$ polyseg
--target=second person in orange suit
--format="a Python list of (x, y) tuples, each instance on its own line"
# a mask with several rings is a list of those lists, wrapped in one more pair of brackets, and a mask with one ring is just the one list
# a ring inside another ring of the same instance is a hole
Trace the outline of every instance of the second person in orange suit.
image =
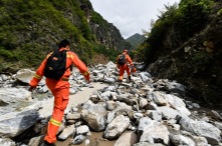
[[(120, 83), (123, 79), (124, 72), (126, 71), (126, 72), (128, 76), (128, 80), (131, 81), (131, 77), (130, 66), (133, 66), (133, 63), (131, 58), (128, 54), (128, 50), (123, 50), (122, 54), (118, 55), (117, 59), (117, 63), (116, 63), (119, 70), (119, 74), (118, 81), (120, 81)], [(120, 55), (125, 55), (125, 63), (123, 65), (119, 65), (118, 62), (118, 58), (119, 60)]]
[[(66, 108), (69, 101), (70, 85), (68, 81), (69, 75), (70, 77), (71, 71), (70, 67), (73, 63), (76, 66), (88, 82), (90, 82), (90, 76), (88, 70), (86, 66), (78, 57), (74, 52), (70, 51), (70, 43), (67, 39), (63, 40), (59, 43), (59, 51), (67, 50), (66, 55), (66, 67), (68, 68), (63, 75), (60, 80), (50, 79), (52, 78), (46, 78), (46, 84), (52, 93), (54, 97), (54, 103), (53, 112), (50, 120), (48, 123), (47, 133), (45, 137), (44, 138), (44, 143), (40, 146), (52, 146), (57, 141), (56, 136), (58, 130), (61, 124), (64, 114), (64, 112)], [(52, 54), (49, 54), (44, 60), (36, 71), (36, 72), (34, 76), (30, 82), (30, 91), (32, 91), (38, 84), (44, 75), (44, 69), (46, 64), (47, 58)]]

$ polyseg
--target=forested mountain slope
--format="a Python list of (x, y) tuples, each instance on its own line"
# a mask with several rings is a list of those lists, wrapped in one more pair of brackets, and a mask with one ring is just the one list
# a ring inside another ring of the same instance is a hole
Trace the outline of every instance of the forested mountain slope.
[(73, 1), (53, 0), (47, 1), (41, 0), (37, 1), (31, 0), (1, 0), (0, 3), (0, 46), (0, 72), (14, 72), (20, 68), (31, 67), (37, 67), (46, 54), (54, 49), (59, 40), (66, 38), (70, 40), (72, 44), (71, 47), (87, 64), (92, 64), (93, 56), (97, 53), (101, 53), (113, 60), (117, 53), (115, 50), (120, 50), (130, 45), (123, 39), (118, 29), (112, 24), (103, 19), (102, 16), (94, 11), (91, 4), (88, 0), (77, 0)]
[(222, 24), (221, 20), (222, 16), (222, 2), (215, 0), (194, 0), (190, 1), (182, 0), (179, 5), (170, 6), (166, 6), (166, 12), (162, 13), (158, 20), (154, 24), (147, 40), (142, 44), (138, 50), (137, 58), (144, 61), (149, 68), (150, 72), (157, 77), (172, 79), (176, 80), (186, 85), (191, 96), (195, 99), (201, 101), (204, 105), (213, 107), (221, 108), (222, 102), (222, 64)]
[(142, 42), (143, 44), (143, 40), (144, 42), (146, 38), (144, 36), (137, 33), (133, 35), (126, 39), (126, 41), (130, 43), (131, 44), (133, 48), (131, 49), (136, 49)]

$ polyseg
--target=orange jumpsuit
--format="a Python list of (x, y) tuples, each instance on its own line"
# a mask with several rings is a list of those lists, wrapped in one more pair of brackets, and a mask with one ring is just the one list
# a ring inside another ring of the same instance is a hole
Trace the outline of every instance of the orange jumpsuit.
[[(64, 115), (64, 110), (66, 109), (69, 99), (69, 94), (70, 84), (68, 81), (69, 75), (70, 77), (71, 72), (70, 68), (68, 68), (70, 65), (74, 64), (84, 76), (86, 80), (90, 81), (90, 77), (86, 65), (80, 60), (76, 54), (70, 51), (65, 52), (67, 53), (67, 57), (66, 64), (67, 69), (64, 74), (61, 78), (60, 80), (56, 80), (48, 78), (46, 78), (46, 84), (51, 91), (54, 97), (54, 104), (52, 116), (48, 124), (47, 133), (44, 139), (45, 140), (49, 143), (55, 143), (57, 139), (56, 140), (56, 135), (59, 128)], [(33, 78), (30, 82), (30, 86), (35, 88), (38, 84), (42, 78), (44, 74), (44, 68), (46, 64), (47, 58), (51, 55), (49, 54), (44, 60), (39, 67), (36, 72)], [(64, 50), (68, 50), (65, 48), (61, 48), (60, 51)]]
[[(117, 64), (118, 69), (119, 67), (119, 80), (122, 81), (124, 73), (125, 69), (126, 70), (128, 77), (132, 74), (130, 72), (129, 63), (132, 67), (133, 63), (129, 55), (125, 52), (121, 53), (125, 55), (126, 63), (123, 65), (119, 65)], [(117, 57), (117, 61), (118, 59), (120, 55)]]

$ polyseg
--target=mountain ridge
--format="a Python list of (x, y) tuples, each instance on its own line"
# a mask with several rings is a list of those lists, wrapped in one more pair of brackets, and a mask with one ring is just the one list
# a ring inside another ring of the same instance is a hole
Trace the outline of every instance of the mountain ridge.
[(135, 33), (135, 34), (131, 36), (126, 39), (125, 40), (131, 44), (133, 48), (131, 49), (136, 49), (138, 46), (144, 42), (146, 38), (142, 35), (138, 33)]
[(108, 59), (113, 60), (120, 50), (124, 48), (128, 48), (130, 45), (124, 40), (119, 31), (113, 24), (106, 21), (101, 15), (94, 11), (89, 0), (64, 1), (60, 0), (44, 1), (41, 0), (36, 2), (32, 0), (28, 1), (23, 0), (19, 1), (7, 0), (9, 1), (0, 1), (0, 10), (1, 14), (0, 21), (1, 26), (0, 31), (0, 72), (15, 72), (21, 68), (35, 68), (39, 65), (46, 54), (53, 50), (53, 49), (60, 40), (65, 39), (69, 39), (71, 43), (71, 49), (78, 54), (81, 59), (88, 65), (93, 64), (94, 55), (100, 53), (106, 56)]

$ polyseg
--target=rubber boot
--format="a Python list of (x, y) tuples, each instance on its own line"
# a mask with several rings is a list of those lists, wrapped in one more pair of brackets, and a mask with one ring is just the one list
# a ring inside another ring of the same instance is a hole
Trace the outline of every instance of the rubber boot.
[(45, 141), (39, 146), (55, 146), (55, 144), (51, 143), (49, 143), (46, 141)]
[(128, 79), (131, 83), (131, 76), (128, 76)]

